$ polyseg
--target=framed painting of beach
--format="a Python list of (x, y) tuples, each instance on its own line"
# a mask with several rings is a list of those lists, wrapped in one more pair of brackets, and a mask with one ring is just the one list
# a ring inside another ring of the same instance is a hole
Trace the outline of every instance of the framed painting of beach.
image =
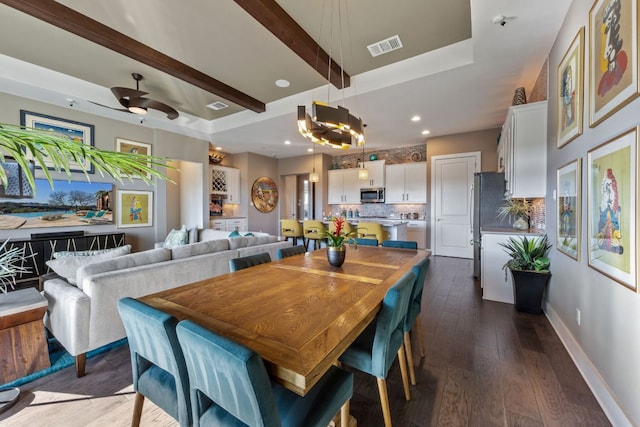
[(589, 32), (590, 36), (589, 49), (589, 97), (590, 127), (594, 127), (632, 100), (638, 95), (638, 2), (634, 0), (596, 0), (589, 13)]
[(589, 257), (589, 266), (632, 290), (637, 290), (636, 274), (637, 270), (636, 246), (637, 242), (637, 178), (636, 163), (638, 130), (634, 128), (589, 151), (587, 155), (588, 197), (587, 209), (588, 225), (587, 229)]
[(558, 94), (557, 98), (558, 124), (557, 146), (560, 148), (581, 134), (583, 130), (583, 63), (584, 27), (582, 27), (572, 42), (559, 65), (557, 75)]
[[(152, 154), (152, 148), (151, 144), (135, 141), (129, 140), (122, 138), (117, 137), (116, 140), (116, 151), (119, 152), (137, 154), (151, 156)], [(147, 178), (151, 179), (151, 175), (147, 173)], [(147, 167), (151, 167), (151, 163), (147, 163)], [(122, 176), (128, 176), (127, 174)]]
[[(92, 147), (95, 146), (94, 135), (94, 125), (79, 122), (55, 117), (22, 110), (21, 109), (20, 114), (21, 126), (28, 128), (53, 131), (63, 137)], [(88, 160), (81, 164), (70, 160), (70, 171), (75, 172), (81, 172), (94, 173), (94, 167)], [(44, 160), (48, 169), (54, 169), (52, 163), (45, 158)]]
[(148, 227), (153, 225), (153, 191), (117, 190), (117, 224), (118, 228), (144, 227)]
[(557, 170), (557, 184), (556, 188), (557, 196), (557, 209), (556, 234), (557, 238), (556, 247), (559, 251), (579, 261), (581, 240), (580, 238), (581, 230), (581, 159), (579, 158), (563, 166)]

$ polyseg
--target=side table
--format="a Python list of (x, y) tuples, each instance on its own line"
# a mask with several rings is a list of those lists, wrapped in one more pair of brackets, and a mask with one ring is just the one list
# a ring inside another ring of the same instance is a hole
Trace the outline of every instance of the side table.
[(27, 288), (9, 292), (5, 294), (0, 294), (0, 385), (32, 373), (49, 367), (50, 363), (43, 321), (43, 317), (47, 309), (47, 300), (34, 288)]

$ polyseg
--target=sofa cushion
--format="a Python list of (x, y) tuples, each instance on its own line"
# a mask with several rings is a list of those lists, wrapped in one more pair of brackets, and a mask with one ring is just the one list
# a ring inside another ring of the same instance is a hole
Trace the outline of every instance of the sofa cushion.
[(181, 229), (177, 230), (176, 229), (172, 229), (167, 236), (165, 240), (163, 245), (165, 249), (170, 249), (187, 244), (188, 242), (189, 235), (188, 235), (186, 226), (183, 225)]
[(162, 262), (171, 260), (171, 250), (163, 248), (160, 248), (134, 253), (116, 258), (103, 260), (94, 263), (81, 266), (78, 270), (75, 279), (78, 287), (82, 290), (83, 286), (84, 278), (97, 274), (134, 267)]
[(210, 240), (181, 246), (171, 249), (171, 259), (178, 259), (210, 253), (229, 250), (229, 239), (219, 239), (217, 240)]
[(113, 251), (120, 251), (121, 247), (115, 247), (115, 248), (92, 250), (74, 251), (57, 251), (52, 254), (52, 258), (56, 259), (68, 257), (73, 256), (90, 256), (102, 254), (107, 253)]
[(277, 236), (269, 235), (265, 235), (267, 236), (253, 236), (245, 237), (247, 240), (247, 245), (245, 246), (253, 246), (260, 245), (277, 242)]
[(232, 238), (228, 239), (230, 249), (233, 250), (240, 248), (246, 247), (248, 244), (248, 238), (246, 237), (234, 237), (236, 238)]
[(188, 244), (190, 244), (198, 242), (198, 230), (197, 226), (192, 226), (194, 227), (187, 228), (188, 240)]
[(68, 256), (47, 261), (46, 263), (55, 273), (65, 278), (69, 284), (77, 285), (76, 276), (78, 269), (86, 265), (124, 255), (129, 254), (131, 249), (131, 245), (124, 245), (126, 246), (119, 247), (112, 251), (94, 255), (88, 255)]

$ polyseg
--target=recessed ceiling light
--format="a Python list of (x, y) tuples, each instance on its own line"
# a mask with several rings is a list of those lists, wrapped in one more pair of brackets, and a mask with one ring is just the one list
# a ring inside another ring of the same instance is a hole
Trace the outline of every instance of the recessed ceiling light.
[(222, 147), (221, 147), (217, 146), (219, 147), (214, 148), (218, 151), (222, 150)]
[(414, 116), (410, 119), (414, 122), (417, 122), (421, 120), (421, 117), (417, 115)]
[(291, 143), (291, 141), (289, 140), (285, 140), (284, 143), (286, 145), (290, 145)]
[(309, 148), (308, 147), (307, 152), (313, 152), (313, 148)]
[(430, 134), (430, 131), (428, 130), (423, 130), (422, 133), (422, 135), (426, 135)]
[(279, 79), (275, 81), (276, 86), (283, 88), (289, 87), (290, 86), (290, 82), (287, 80), (283, 79)]

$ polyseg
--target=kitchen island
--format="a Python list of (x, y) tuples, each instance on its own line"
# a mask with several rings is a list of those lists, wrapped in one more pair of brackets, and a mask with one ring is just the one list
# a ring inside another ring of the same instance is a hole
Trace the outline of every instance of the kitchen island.
[[(388, 233), (389, 240), (407, 240), (407, 226), (409, 222), (404, 220), (392, 220), (385, 218), (364, 218), (360, 217), (358, 218), (346, 218), (346, 220), (356, 228), (359, 222), (373, 222), (382, 225), (384, 231)], [(327, 221), (322, 222), (328, 226), (329, 222)]]

